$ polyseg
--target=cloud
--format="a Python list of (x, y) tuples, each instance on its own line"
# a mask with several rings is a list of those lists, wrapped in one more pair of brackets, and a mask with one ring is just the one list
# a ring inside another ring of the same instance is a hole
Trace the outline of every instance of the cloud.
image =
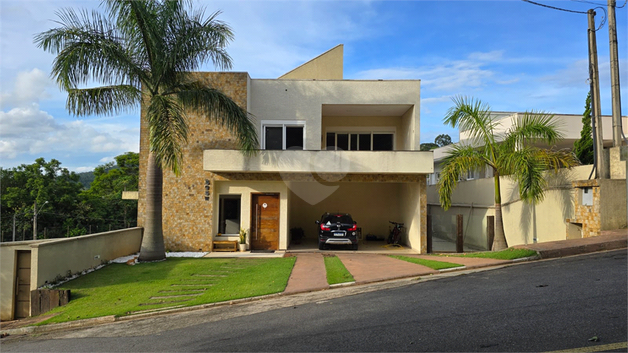
[(0, 96), (0, 107), (3, 109), (7, 107), (21, 107), (39, 102), (43, 99), (50, 97), (50, 95), (46, 90), (53, 85), (47, 74), (36, 68), (35, 68), (30, 71), (22, 71), (18, 73), (15, 79), (13, 89), (8, 92), (2, 92)]
[[(377, 13), (369, 2), (357, 1), (336, 2), (322, 1), (307, 2), (303, 1), (294, 2), (228, 1), (215, 1), (208, 8), (224, 11), (218, 18), (226, 22), (234, 29), (235, 38), (227, 50), (234, 59), (234, 70), (248, 71), (253, 78), (275, 78), (285, 73), (337, 45), (367, 39), (371, 40), (386, 34), (385, 26), (377, 26), (388, 18)], [(208, 70), (214, 70), (209, 65)]]
[(7, 159), (15, 159), (19, 154), (26, 153), (37, 155), (46, 152), (70, 152), (75, 153), (80, 152), (105, 153), (131, 151), (137, 151), (139, 134), (131, 133), (127, 126), (121, 125), (116, 129), (109, 127), (109, 132), (97, 130), (86, 121), (78, 120), (65, 123), (56, 121), (51, 115), (44, 111), (40, 110), (38, 104), (34, 103), (29, 107), (19, 108), (14, 108), (7, 112), (0, 110), (0, 126), (2, 126), (2, 133), (0, 137), (0, 154)]
[(81, 167), (76, 167), (74, 170), (75, 172), (80, 173), (93, 171), (95, 168), (96, 167), (88, 166), (83, 166)]
[(492, 69), (486, 68), (490, 63), (501, 60), (503, 56), (503, 51), (492, 51), (487, 53), (476, 52), (469, 54), (465, 60), (441, 60), (438, 64), (415, 67), (404, 67), (377, 69), (361, 71), (357, 75), (359, 79), (420, 79), (422, 86), (431, 91), (447, 91), (455, 94), (465, 89), (482, 87), (493, 82), (499, 82), (493, 78), (499, 75)]
[(432, 104), (446, 102), (451, 102), (451, 97), (450, 95), (446, 95), (444, 96), (437, 97), (423, 98), (421, 100), (421, 104), (422, 106), (428, 104), (426, 105)]
[[(582, 59), (580, 60), (572, 61), (566, 68), (559, 70), (552, 74), (543, 76), (540, 79), (541, 82), (551, 83), (559, 87), (564, 87), (568, 88), (576, 86), (588, 86), (589, 72), (589, 68), (588, 59)], [(598, 69), (600, 80), (600, 85), (603, 87), (610, 86), (610, 59), (607, 57), (599, 57), (598, 62)], [(628, 65), (628, 61), (624, 60), (620, 60), (619, 66), (620, 70), (620, 76), (623, 81), (628, 75), (628, 69), (626, 69), (626, 65)]]
[(104, 163), (108, 163), (113, 161), (116, 159), (112, 156), (106, 156), (108, 157), (104, 157), (99, 160), (99, 162)]
[(504, 50), (496, 50), (496, 51), (484, 52), (475, 52), (468, 55), (468, 59), (470, 60), (482, 62), (491, 62), (504, 60), (503, 59)]

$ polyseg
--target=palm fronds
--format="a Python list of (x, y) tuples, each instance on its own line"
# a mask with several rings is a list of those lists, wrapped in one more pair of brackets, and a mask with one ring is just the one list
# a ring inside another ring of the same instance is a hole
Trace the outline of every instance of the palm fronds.
[(438, 183), (439, 190), (439, 199), (442, 207), (446, 210), (451, 207), (451, 196), (458, 183), (462, 176), (466, 176), (467, 172), (479, 169), (486, 165), (487, 161), (480, 151), (471, 146), (462, 146), (458, 145), (453, 147), (444, 161), (445, 166), (441, 172), (440, 179)]
[[(215, 88), (189, 83), (189, 72), (196, 70), (204, 63), (210, 61), (220, 69), (230, 69), (231, 60), (225, 48), (233, 38), (233, 32), (227, 24), (217, 19), (220, 12), (215, 12), (206, 17), (204, 9), (192, 11), (190, 1), (104, 0), (105, 14), (67, 9), (57, 12), (60, 27), (36, 35), (35, 42), (38, 46), (57, 55), (53, 64), (52, 75), (62, 89), (68, 92), (67, 108), (73, 114), (79, 116), (94, 114), (109, 115), (131, 110), (146, 101), (146, 116), (150, 133), (150, 148), (160, 163), (178, 174), (182, 156), (181, 145), (187, 142), (186, 112), (196, 110), (206, 115), (210, 119), (226, 126), (233, 132), (243, 150), (250, 153), (258, 147), (257, 133), (247, 112), (227, 96)], [(94, 82), (101, 83), (102, 87), (84, 88)]]

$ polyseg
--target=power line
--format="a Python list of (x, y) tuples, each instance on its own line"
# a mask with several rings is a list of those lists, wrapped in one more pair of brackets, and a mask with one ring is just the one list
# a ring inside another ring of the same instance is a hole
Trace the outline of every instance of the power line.
[(592, 10), (599, 9), (601, 9), (604, 13), (604, 14), (601, 19), (600, 24), (595, 30), (595, 32), (596, 32), (601, 29), (606, 22), (608, 16), (607, 13), (606, 9), (602, 7), (597, 7)]
[(571, 10), (557, 7), (552, 6), (534, 2), (529, 0), (522, 0), (522, 1), (533, 4), (535, 5), (544, 7), (557, 10), (573, 13), (583, 14), (587, 14), (587, 12)]
[[(522, 0), (522, 1), (536, 5), (548, 8), (566, 12), (581, 14), (586, 14), (589, 12), (571, 10), (552, 6), (539, 3), (531, 1), (532, 0)], [(604, 15), (601, 20), (600, 25), (595, 31), (597, 31), (602, 28), (606, 21), (607, 14), (606, 9), (600, 6), (599, 6), (594, 9), (601, 9), (604, 13)], [(599, 4), (595, 3), (591, 2), (592, 4), (601, 5)], [(582, 0), (582, 2), (588, 2), (583, 0)], [(579, 0), (575, 0), (573, 1), (577, 1)], [(625, 1), (628, 2), (628, 0)]]
[(606, 4), (603, 4), (595, 2), (583, 0), (570, 0), (573, 1), (578, 2), (591, 4), (600, 6), (604, 6)]

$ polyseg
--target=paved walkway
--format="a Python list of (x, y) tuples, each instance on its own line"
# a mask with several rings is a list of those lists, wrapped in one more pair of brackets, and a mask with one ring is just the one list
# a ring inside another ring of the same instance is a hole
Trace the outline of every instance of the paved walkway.
[(342, 262), (350, 273), (354, 276), (355, 282), (360, 284), (380, 281), (398, 278), (417, 276), (430, 274), (439, 272), (430, 268), (405, 261), (392, 258), (386, 255), (372, 254), (338, 253), (337, 256)]
[(329, 288), (326, 276), (326, 270), (322, 253), (302, 253), (298, 255), (290, 277), (284, 293), (289, 294), (301, 292), (321, 290)]

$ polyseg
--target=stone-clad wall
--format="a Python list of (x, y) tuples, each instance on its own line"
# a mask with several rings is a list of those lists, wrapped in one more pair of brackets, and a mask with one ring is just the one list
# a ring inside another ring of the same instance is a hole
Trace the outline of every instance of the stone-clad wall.
[[(203, 170), (203, 149), (233, 149), (238, 147), (236, 141), (229, 131), (205, 117), (190, 112), (187, 122), (189, 128), (187, 145), (183, 147), (183, 161), (181, 167), (181, 174), (178, 178), (170, 170), (164, 170), (163, 221), (164, 242), (167, 250), (176, 251), (210, 251), (211, 231), (211, 220), (213, 209), (211, 194), (208, 201), (205, 200), (205, 180), (213, 180), (213, 174)], [(240, 106), (247, 110), (247, 73), (202, 72), (192, 74), (193, 78), (219, 89), (234, 100)], [(144, 226), (146, 188), (146, 171), (149, 147), (148, 140), (148, 129), (143, 108), (141, 122), (139, 194), (138, 207), (138, 226)]]
[(600, 235), (601, 225), (600, 198), (600, 186), (597, 179), (590, 180), (573, 182), (573, 186), (575, 187), (578, 193), (582, 193), (582, 188), (589, 187), (592, 189), (592, 205), (581, 205), (582, 200), (578, 194), (575, 198), (575, 205), (574, 220), (571, 220), (572, 223), (579, 223), (582, 225), (582, 229), (581, 233), (583, 238)]

